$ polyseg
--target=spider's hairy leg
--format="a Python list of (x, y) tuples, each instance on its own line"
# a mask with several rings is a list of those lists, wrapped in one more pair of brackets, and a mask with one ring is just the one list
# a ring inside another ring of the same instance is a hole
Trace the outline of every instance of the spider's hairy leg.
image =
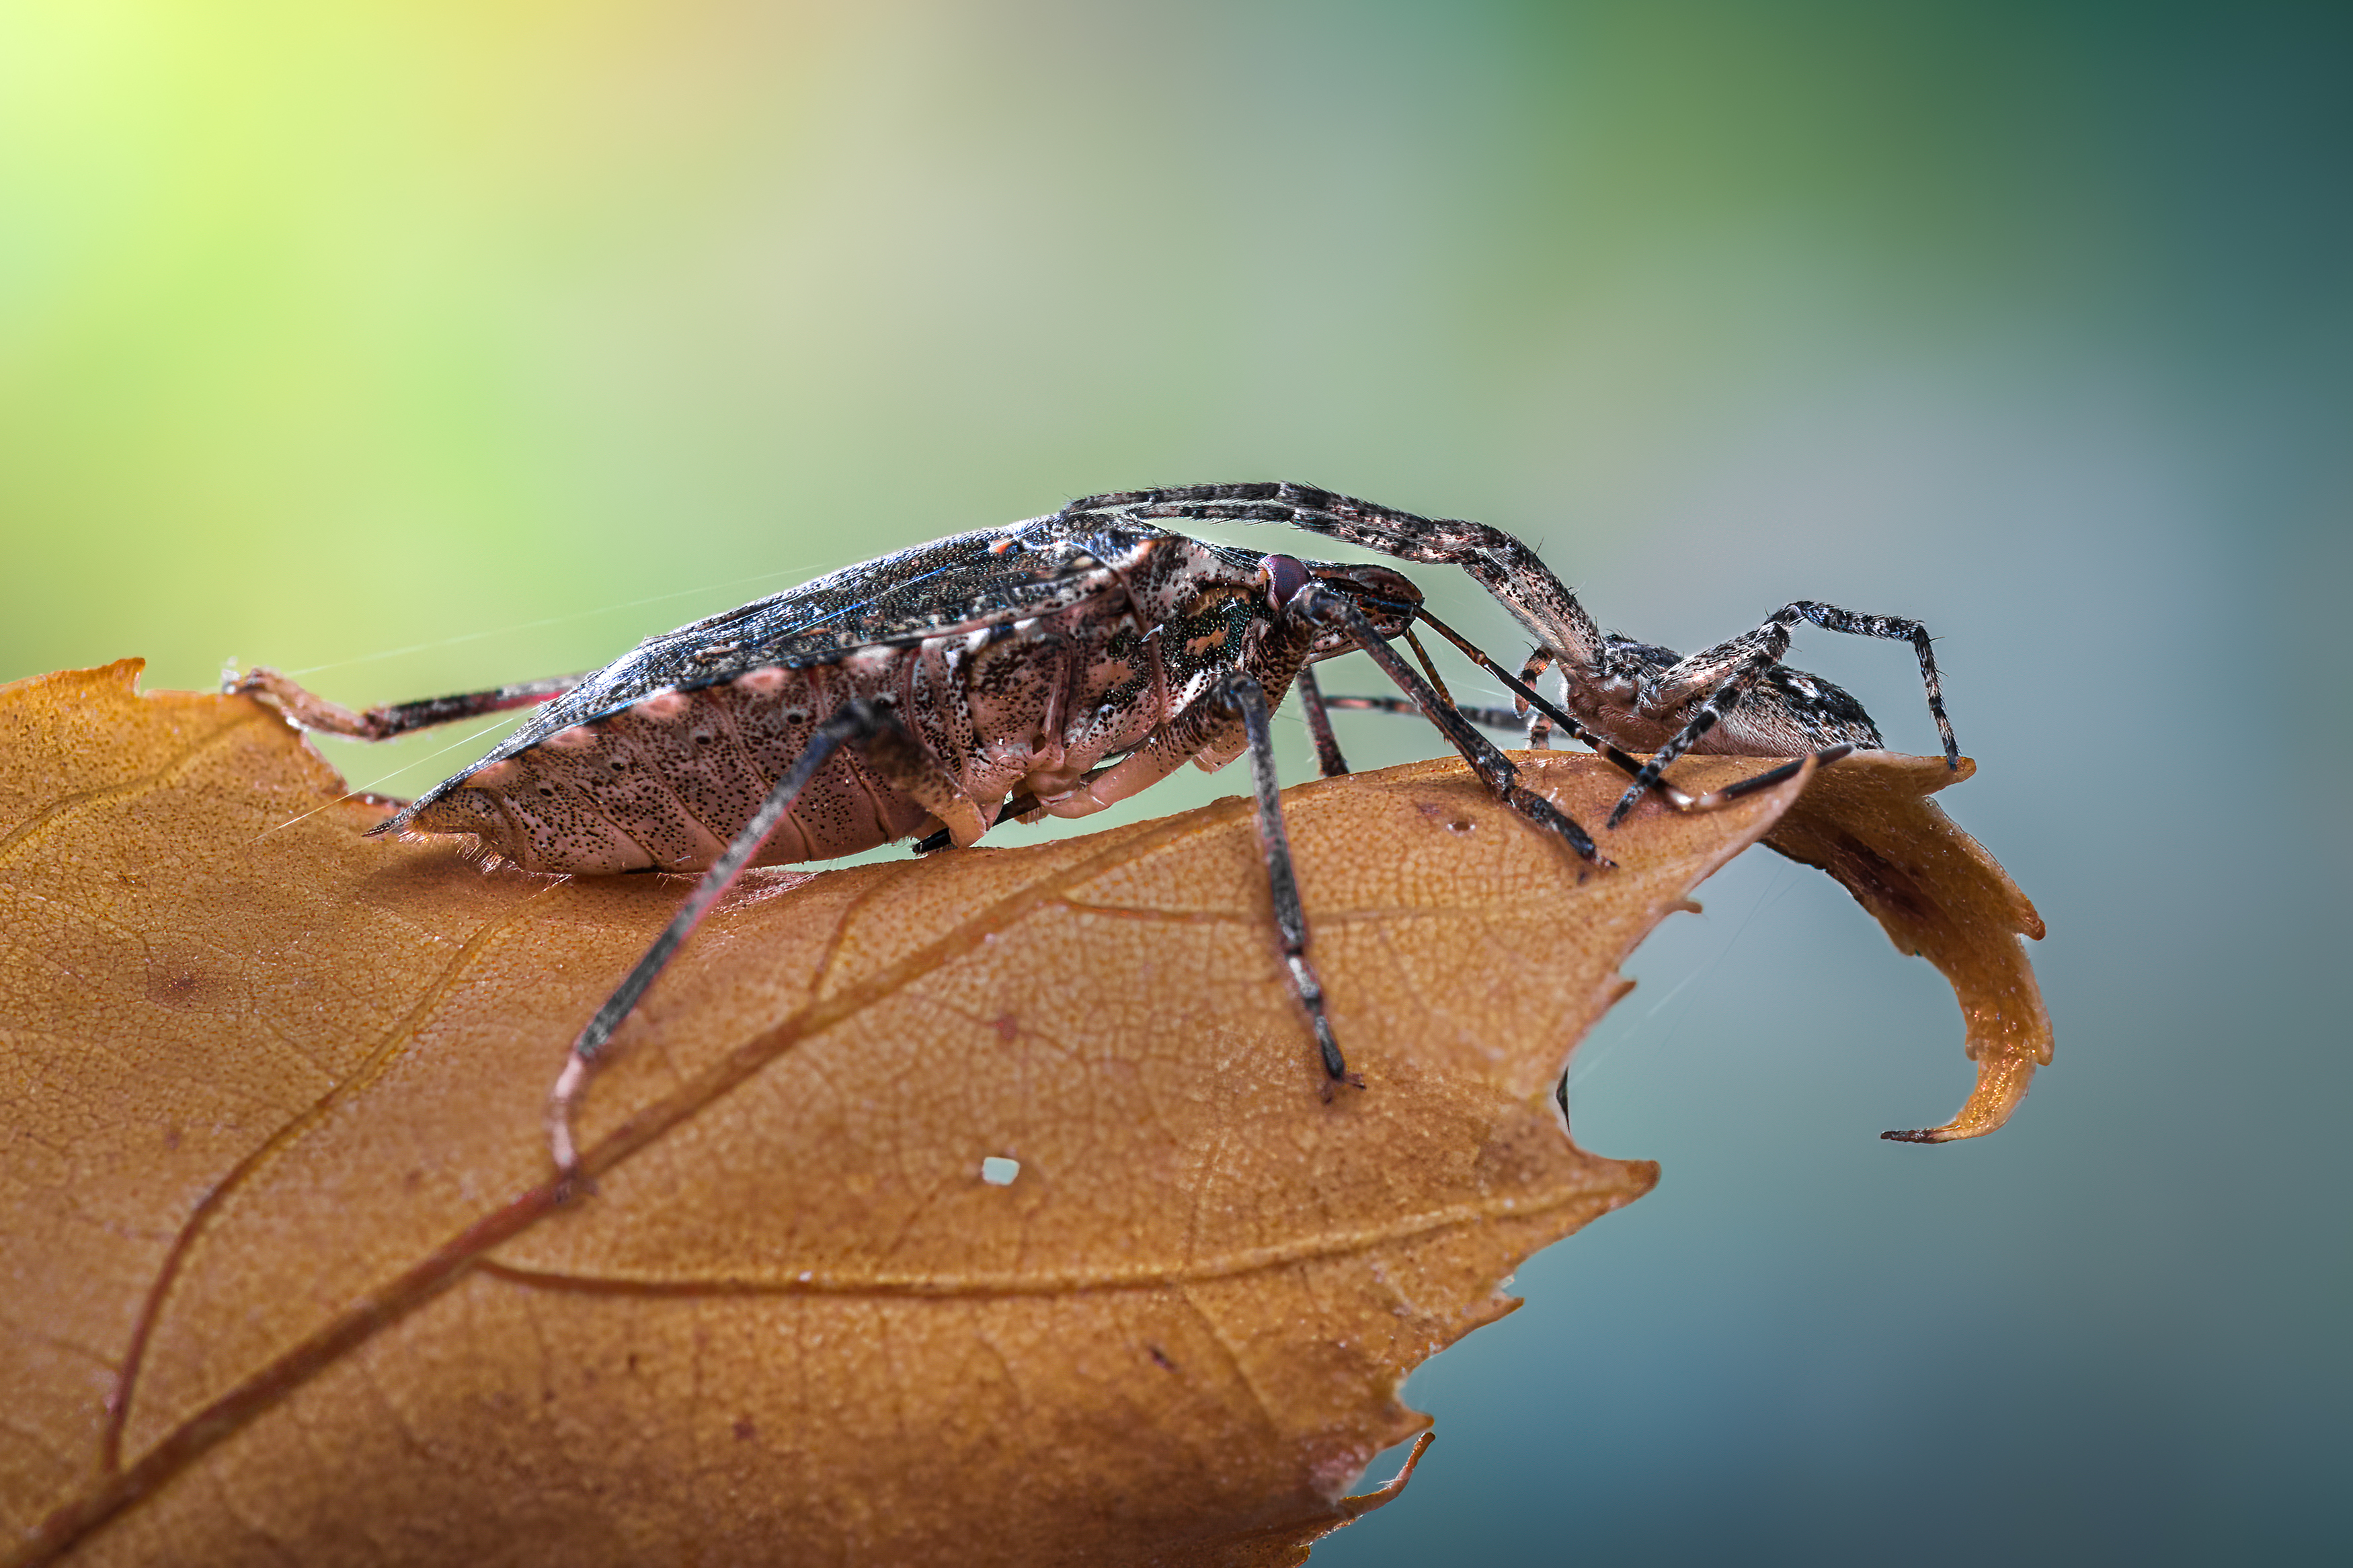
[(1683, 662), (1671, 674), (1692, 667), (1693, 674), (1684, 678), (1688, 685), (1708, 680), (1706, 693), (1691, 710), (1684, 726), (1641, 767), (1626, 793), (1613, 808), (1606, 826), (1616, 828), (1665, 769), (1724, 720), (1765, 671), (1778, 659), (1788, 646), (1788, 628), (1768, 624), (1768, 627)]
[[(1715, 809), (1764, 789), (1774, 787), (1795, 774), (1809, 760), (1819, 768), (1838, 762), (1858, 749), (1852, 743), (1838, 743), (1699, 796), (1690, 795), (1662, 777), (1653, 786), (1676, 811), (1704, 811)], [(1323, 699), (1328, 710), (1370, 711), (1400, 716), (1423, 717), (1419, 707), (1404, 698), (1383, 696), (1328, 696)], [(1512, 710), (1466, 705), (1456, 710), (1466, 719), (1481, 727), (1508, 733), (1519, 733), (1525, 721)], [(1640, 764), (1612, 746), (1601, 753), (1630, 776), (1640, 772)]]
[(1282, 523), (1414, 563), (1457, 565), (1489, 591), (1550, 654), (1590, 679), (1610, 674), (1609, 651), (1599, 629), (1573, 595), (1525, 544), (1502, 530), (1471, 520), (1429, 518), (1314, 487), (1285, 481), (1198, 485), (1110, 493), (1072, 501), (1063, 513), (1106, 512), (1141, 519)]
[[(1550, 716), (1539, 709), (1531, 713), (1531, 704), (1526, 698), (1515, 698), (1514, 711), (1527, 717), (1526, 745), (1533, 750), (1549, 749), (1554, 724)], [(1533, 650), (1523, 663), (1518, 679), (1524, 685), (1532, 688), (1556, 661), (1550, 648), (1539, 646)]]
[(1868, 615), (1810, 601), (1797, 601), (1786, 606), (1776, 616), (1795, 615), (1822, 628), (1843, 633), (1906, 641), (1914, 647), (1921, 672), (1927, 705), (1936, 725), (1949, 770), (1957, 770), (1959, 754), (1953, 729), (1944, 707), (1940, 676), (1935, 660), (1931, 637), (1922, 623), (1905, 618)]
[(1609, 818), (1614, 827), (1632, 809), (1644, 787), (1664, 768), (1719, 724), (1737, 715), (1740, 732), (1714, 750), (1743, 754), (1783, 754), (1829, 744), (1880, 746), (1883, 742), (1875, 725), (1852, 699), (1828, 683), (1795, 671), (1775, 677), (1776, 685), (1759, 693), (1758, 682), (1788, 652), (1791, 628), (1804, 621), (1832, 630), (1911, 642), (1918, 658), (1930, 710), (1938, 728), (1948, 768), (1957, 768), (1958, 749), (1942, 701), (1941, 685), (1926, 630), (1917, 621), (1862, 614), (1807, 600), (1788, 604), (1750, 632), (1677, 662), (1644, 681), (1638, 706), (1656, 717), (1682, 710), (1689, 715), (1677, 733), (1651, 758)]

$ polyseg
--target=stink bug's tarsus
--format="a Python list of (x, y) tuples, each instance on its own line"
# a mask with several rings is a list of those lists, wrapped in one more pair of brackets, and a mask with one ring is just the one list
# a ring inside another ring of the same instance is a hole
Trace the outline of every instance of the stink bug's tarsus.
[[(1831, 684), (1779, 664), (1797, 623), (1912, 642), (1949, 764), (1957, 759), (1927, 635), (1917, 624), (1796, 601), (1742, 636), (1690, 658), (1599, 630), (1566, 586), (1516, 538), (1475, 521), (1429, 519), (1292, 483), (1242, 483), (1113, 493), (1072, 502), (1056, 513), (901, 551), (656, 637), (597, 672), (353, 712), (320, 700), (275, 670), (256, 668), (225, 685), (270, 700), (300, 727), (371, 740), (521, 706), (539, 710), (483, 757), (371, 831), (463, 835), (529, 870), (582, 874), (700, 869), (705, 873), (669, 925), (580, 1032), (550, 1099), (550, 1149), (567, 1183), (580, 1169), (572, 1120), (601, 1051), (681, 944), (747, 866), (832, 858), (915, 835), (919, 852), (971, 845), (1005, 816), (1083, 817), (1143, 790), (1187, 762), (1212, 770), (1248, 752), (1283, 980), (1315, 1040), (1325, 1087), (1354, 1080), (1328, 1019), (1283, 827), (1271, 733), (1271, 711), (1295, 686), (1325, 775), (1346, 772), (1326, 710), (1365, 707), (1418, 713), (1438, 728), (1502, 804), (1596, 869), (1610, 865), (1584, 827), (1520, 784), (1516, 766), (1474, 726), (1526, 727), (1538, 746), (1556, 729), (1589, 745), (1632, 777), (1608, 826), (1652, 791), (1678, 809), (1703, 809), (1782, 781), (1801, 761), (1694, 799), (1660, 777), (1686, 751), (1830, 761), (1883, 742), (1861, 704)], [(1535, 652), (1514, 676), (1429, 613), (1414, 583), (1388, 567), (1309, 561), (1199, 541), (1156, 525), (1184, 520), (1284, 523), (1412, 563), (1459, 565), (1503, 603), (1535, 639)], [(1457, 708), (1412, 629), (1426, 624), (1514, 693), (1514, 710)], [(1404, 698), (1324, 698), (1309, 666), (1352, 650), (1370, 655)], [(1547, 669), (1558, 676), (1557, 704), (1533, 687)], [(1402, 638), (1429, 679), (1389, 646)]]

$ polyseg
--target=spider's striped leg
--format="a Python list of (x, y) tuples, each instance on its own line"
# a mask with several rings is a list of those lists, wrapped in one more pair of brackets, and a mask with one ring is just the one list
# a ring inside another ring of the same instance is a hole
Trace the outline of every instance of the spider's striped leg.
[[(1675, 809), (1682, 811), (1710, 811), (1786, 781), (1805, 764), (1802, 758), (1694, 797), (1661, 777), (1651, 785)], [(1404, 698), (1380, 696), (1324, 697), (1327, 709), (1422, 717), (1422, 709)], [(1485, 707), (1459, 707), (1456, 710), (1475, 725), (1509, 733), (1520, 732), (1526, 721), (1511, 710)], [(1603, 742), (1597, 752), (1630, 776), (1640, 776), (1643, 764), (1624, 752)], [(1845, 757), (1856, 749), (1852, 743), (1840, 743), (1813, 751), (1810, 760), (1818, 766), (1826, 766)]]
[(1526, 544), (1502, 530), (1471, 520), (1429, 518), (1299, 483), (1273, 481), (1185, 486), (1105, 494), (1071, 502), (1063, 515), (1104, 512), (1142, 520), (1187, 520), (1286, 524), (1414, 563), (1458, 565), (1490, 592), (1546, 647), (1581, 669), (1609, 674), (1610, 654), (1601, 632), (1573, 595)]
[[(1534, 750), (1550, 749), (1554, 725), (1551, 717), (1540, 709), (1532, 710), (1528, 699), (1515, 699), (1515, 711), (1526, 716), (1528, 748)], [(1524, 663), (1519, 673), (1519, 681), (1531, 688), (1557, 661), (1550, 649), (1539, 646), (1533, 650)]]
[(1684, 726), (1652, 757), (1609, 819), (1613, 826), (1632, 808), (1641, 788), (1716, 725), (1742, 709), (1744, 733), (1716, 749), (1747, 752), (1769, 747), (1769, 754), (1787, 754), (1799, 744), (1880, 746), (1883, 742), (1875, 723), (1848, 694), (1816, 678), (1792, 671), (1759, 691), (1758, 681), (1788, 651), (1791, 627), (1803, 621), (1838, 631), (1911, 642), (1916, 651), (1931, 713), (1936, 721), (1948, 768), (1957, 768), (1958, 749), (1942, 701), (1941, 684), (1926, 627), (1909, 619), (1872, 616), (1808, 601), (1788, 604), (1750, 632), (1675, 663), (1646, 682), (1641, 705), (1653, 712), (1688, 711)]
[(1786, 606), (1776, 616), (1796, 615), (1822, 628), (1844, 633), (1907, 641), (1915, 647), (1928, 706), (1936, 724), (1948, 768), (1957, 770), (1959, 754), (1954, 732), (1943, 703), (1940, 676), (1935, 660), (1930, 635), (1920, 622), (1905, 618), (1867, 615), (1814, 602), (1799, 600)]
[(1706, 694), (1691, 709), (1684, 726), (1640, 767), (1630, 786), (1613, 809), (1606, 826), (1618, 826), (1663, 771), (1719, 723), (1788, 647), (1787, 627), (1769, 622), (1757, 632), (1678, 663), (1669, 673), (1690, 671), (1682, 678), (1685, 686), (1706, 682)]

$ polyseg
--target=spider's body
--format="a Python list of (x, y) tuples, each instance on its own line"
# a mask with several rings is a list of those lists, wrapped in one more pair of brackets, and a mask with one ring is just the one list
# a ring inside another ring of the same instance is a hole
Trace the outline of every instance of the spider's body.
[[(1762, 669), (1746, 698), (1688, 746), (1691, 752), (1703, 754), (1791, 755), (1841, 742), (1861, 749), (1883, 749), (1882, 734), (1860, 702), (1844, 689), (1821, 678), (1776, 663)], [(1609, 677), (1579, 679), (1565, 675), (1561, 684), (1560, 704), (1580, 721), (1630, 752), (1651, 754), (1668, 746), (1692, 717), (1688, 689), (1672, 674), (1684, 657), (1671, 649), (1606, 633)]]

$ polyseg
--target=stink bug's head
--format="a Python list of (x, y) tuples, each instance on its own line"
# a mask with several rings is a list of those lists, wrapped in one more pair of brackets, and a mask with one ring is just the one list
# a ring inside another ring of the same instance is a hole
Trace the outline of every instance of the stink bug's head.
[[(1396, 571), (1375, 565), (1305, 563), (1308, 578), (1317, 586), (1346, 595), (1365, 616), (1384, 639), (1393, 639), (1407, 634), (1422, 603), (1422, 593), (1409, 579)], [(1319, 659), (1352, 650), (1356, 645), (1344, 629), (1335, 628), (1318, 635), (1311, 658)]]

